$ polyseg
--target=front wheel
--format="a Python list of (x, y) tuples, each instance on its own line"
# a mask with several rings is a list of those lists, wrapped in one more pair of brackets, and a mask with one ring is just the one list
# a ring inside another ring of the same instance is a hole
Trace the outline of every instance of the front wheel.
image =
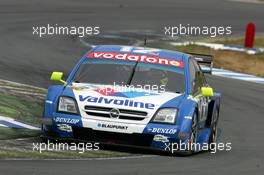
[(197, 131), (198, 123), (197, 114), (195, 113), (193, 117), (192, 124), (192, 130), (189, 142), (190, 147), (189, 145), (190, 150), (189, 148), (189, 150), (191, 153), (195, 152), (196, 146), (195, 146), (197, 142), (197, 134), (198, 136)]
[(211, 125), (211, 132), (208, 143), (209, 143), (210, 146), (212, 143), (212, 147), (209, 147), (213, 149), (214, 149), (214, 145), (217, 141), (217, 130), (218, 132), (217, 127), (218, 120), (219, 114), (219, 113), (218, 111), (214, 112), (213, 117), (213, 119)]
[(187, 148), (184, 152), (180, 152), (179, 154), (184, 156), (188, 156), (194, 154), (192, 153), (196, 152), (196, 148), (198, 133), (198, 121), (197, 114), (196, 112), (193, 116), (191, 130), (191, 132), (187, 145), (188, 143)]

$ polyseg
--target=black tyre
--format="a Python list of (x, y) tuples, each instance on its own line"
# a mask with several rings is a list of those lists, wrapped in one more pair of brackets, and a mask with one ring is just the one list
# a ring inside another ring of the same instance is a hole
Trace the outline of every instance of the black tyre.
[(215, 145), (217, 141), (217, 130), (218, 132), (217, 126), (219, 115), (219, 114), (218, 110), (214, 110), (216, 111), (213, 113), (211, 124), (211, 132), (208, 143), (208, 144), (212, 146), (209, 147), (212, 149), (216, 148), (215, 147), (214, 143)]
[(197, 113), (195, 113), (192, 120), (192, 126), (191, 130), (192, 130), (190, 135), (188, 145), (188, 149), (183, 152), (179, 152), (179, 155), (186, 156), (192, 155), (195, 151), (196, 147), (195, 146), (197, 142), (197, 137), (198, 133), (197, 135), (198, 129), (198, 120)]
[(198, 124), (198, 120), (197, 113), (195, 113), (193, 117), (192, 124), (192, 130), (191, 135), (189, 140), (189, 144), (191, 145), (188, 147), (192, 149), (188, 150), (192, 153), (195, 152), (196, 147), (195, 146), (196, 142), (197, 144), (197, 138)]

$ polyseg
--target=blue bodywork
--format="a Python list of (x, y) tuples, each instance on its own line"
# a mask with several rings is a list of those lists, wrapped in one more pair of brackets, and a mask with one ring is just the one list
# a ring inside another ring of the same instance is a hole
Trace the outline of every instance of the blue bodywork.
[[(176, 123), (172, 124), (148, 123), (143, 130), (142, 135), (161, 135), (162, 137), (167, 139), (167, 141), (152, 140), (149, 146), (151, 148), (163, 150), (165, 149), (167, 143), (173, 143), (181, 141), (183, 142), (187, 142), (191, 134), (192, 122), (192, 118), (196, 112), (199, 118), (199, 108), (197, 100), (195, 100), (196, 97), (191, 94), (191, 87), (189, 66), (190, 55), (178, 52), (165, 50), (158, 51), (159, 57), (161, 57), (178, 60), (184, 62), (185, 85), (185, 93), (166, 102), (159, 108), (168, 108), (172, 107), (178, 109)], [(103, 45), (101, 46), (97, 46), (85, 54), (74, 68), (66, 81), (66, 85), (55, 85), (49, 87), (45, 103), (45, 109), (43, 114), (44, 122), (42, 129), (44, 136), (48, 137), (66, 139), (74, 139), (74, 135), (73, 132), (64, 131), (58, 128), (58, 125), (64, 124), (81, 128), (83, 127), (81, 115), (62, 113), (57, 112), (58, 100), (60, 96), (67, 96), (76, 99), (72, 89), (69, 86), (76, 72), (82, 63), (87, 59), (87, 55), (92, 52), (118, 52), (122, 53), (121, 48), (125, 46), (111, 45)], [(219, 113), (220, 105), (220, 93), (215, 92), (213, 97), (210, 97), (208, 108), (208, 115), (204, 125), (202, 126), (198, 126), (203, 124), (198, 122), (197, 141), (199, 144), (208, 143), (211, 132), (211, 119), (214, 113)], [(74, 119), (75, 122), (66, 122), (68, 120), (56, 121), (57, 117), (68, 119)], [(153, 55), (153, 53), (144, 53), (144, 55)], [(129, 53), (133, 53), (133, 48)]]

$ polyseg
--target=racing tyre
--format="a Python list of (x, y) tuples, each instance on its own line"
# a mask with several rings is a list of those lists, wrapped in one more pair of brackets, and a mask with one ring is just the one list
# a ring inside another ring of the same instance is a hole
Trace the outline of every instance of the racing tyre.
[(191, 132), (190, 136), (187, 150), (184, 152), (180, 152), (179, 154), (184, 156), (188, 156), (193, 154), (194, 153), (196, 148), (195, 146), (197, 142), (197, 137), (198, 133), (197, 135), (198, 129), (198, 122), (197, 113), (195, 113), (192, 120), (192, 125)]
[(211, 125), (211, 133), (210, 135), (208, 144), (210, 145), (210, 150), (214, 149), (215, 147), (214, 143), (215, 145), (217, 141), (217, 126), (219, 114), (218, 110), (215, 110), (217, 111), (213, 113), (213, 115)]

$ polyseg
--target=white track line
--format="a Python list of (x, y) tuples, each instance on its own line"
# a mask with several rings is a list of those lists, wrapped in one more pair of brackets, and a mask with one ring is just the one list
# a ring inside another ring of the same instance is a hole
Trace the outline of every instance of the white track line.
[(8, 126), (4, 125), (0, 124), (1, 127), (6, 127)]
[(19, 122), (14, 119), (13, 118), (0, 116), (0, 120), (2, 120), (13, 124), (16, 125), (20, 126), (27, 129), (36, 130), (40, 130), (40, 128), (33, 126), (20, 122)]
[(31, 88), (29, 87), (41, 90), (46, 90), (46, 89), (35, 86), (25, 84), (21, 83), (14, 82), (7, 80), (0, 79), (0, 82), (2, 82), (16, 85), (21, 86), (27, 87)]
[(96, 161), (111, 160), (120, 160), (133, 159), (150, 158), (154, 157), (158, 157), (158, 155), (140, 155), (138, 156), (128, 156), (114, 157), (98, 158), (89, 158), (73, 159), (55, 159), (57, 158), (51, 159), (31, 159), (27, 158), (25, 159), (21, 158), (20, 160), (20, 158), (16, 158), (12, 159), (12, 158), (3, 159), (1, 160), (18, 161), (33, 161), (31, 160), (38, 161), (74, 161), (72, 160), (77, 161), (91, 161), (98, 160)]

